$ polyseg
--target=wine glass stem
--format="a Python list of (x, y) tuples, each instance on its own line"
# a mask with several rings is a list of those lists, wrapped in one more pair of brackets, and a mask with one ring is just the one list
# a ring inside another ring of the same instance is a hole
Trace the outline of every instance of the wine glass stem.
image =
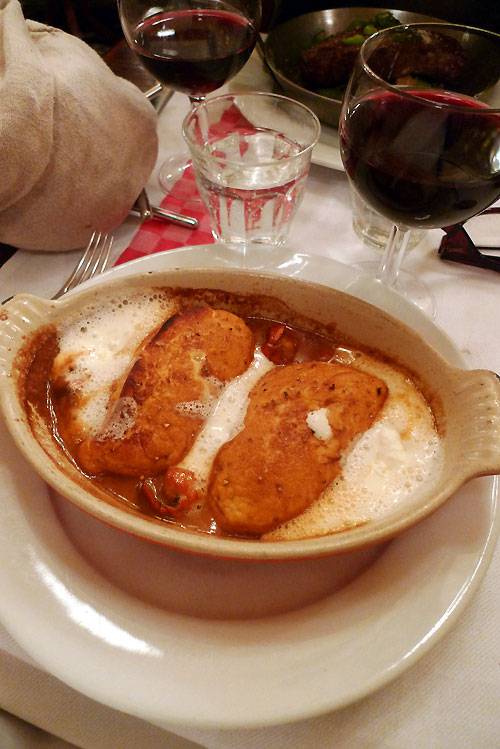
[(401, 228), (393, 225), (380, 263), (376, 274), (376, 278), (383, 283), (391, 287), (395, 285), (399, 272), (403, 258), (405, 254), (410, 236), (410, 230), (406, 228)]

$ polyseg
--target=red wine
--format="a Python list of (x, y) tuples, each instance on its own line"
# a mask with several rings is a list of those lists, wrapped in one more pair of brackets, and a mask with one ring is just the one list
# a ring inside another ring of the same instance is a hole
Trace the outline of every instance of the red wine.
[[(341, 128), (340, 139), (346, 171), (358, 190), (374, 208), (397, 224), (413, 227), (434, 228), (460, 223), (490, 205), (500, 194), (500, 115), (491, 112), (486, 105), (468, 97), (430, 90), (415, 90), (407, 97), (390, 92), (378, 92), (367, 95), (354, 104)], [(461, 108), (427, 106), (422, 99)]]
[(189, 95), (205, 95), (219, 88), (242, 68), (252, 52), (256, 39), (256, 29), (248, 19), (236, 13), (223, 10), (194, 9), (188, 10), (162, 12), (148, 17), (137, 26), (133, 35), (134, 49), (150, 72), (161, 82)]

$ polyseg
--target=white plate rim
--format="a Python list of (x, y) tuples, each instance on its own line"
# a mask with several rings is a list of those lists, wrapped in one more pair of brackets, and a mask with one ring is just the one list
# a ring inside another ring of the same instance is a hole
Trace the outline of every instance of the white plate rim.
[[(75, 673), (75, 663), (61, 657), (54, 664), (54, 648), (62, 647), (63, 639), (57, 643), (51, 642), (60, 628), (69, 630), (63, 635), (84, 651), (103, 645), (102, 635), (88, 631), (77, 620), (44, 622), (43, 638), (33, 638), (33, 630), (39, 633), (47, 608), (51, 608), (55, 591), (39, 574), (41, 568), (48, 569), (55, 563), (50, 548), (36, 547), (36, 538), (30, 537), (23, 498), (9, 496), (9, 481), (1, 481), (0, 497), (6, 511), (4, 524), (0, 531), (0, 581), (7, 594), (0, 598), (0, 618), (6, 628), (25, 650), (48, 671), (88, 696), (115, 708), (155, 722), (219, 728), (259, 727), (312, 717), (344, 706), (378, 689), (408, 668), (449, 630), (479, 585), (493, 553), (499, 522), (496, 502), (497, 480), (482, 479), (474, 484), (476, 507), (481, 501), (488, 522), (479, 531), (477, 547), (468, 562), (467, 573), (457, 586), (441, 617), (430, 621), (423, 636), (368, 680), (352, 689), (326, 694), (314, 704), (306, 700), (298, 706), (267, 704), (251, 716), (241, 703), (235, 714), (227, 716), (216, 710), (211, 716), (168, 709), (168, 703), (138, 704), (113, 690), (113, 679), (104, 685), (87, 674)], [(277, 269), (313, 280), (325, 281), (328, 275), (334, 286), (346, 287), (382, 307), (380, 288), (348, 267), (327, 259), (302, 253), (286, 256)], [(112, 270), (111, 274), (124, 275), (140, 271), (189, 265), (231, 264), (236, 260), (227, 248), (209, 245), (171, 251), (135, 261)], [(385, 305), (391, 313), (398, 309), (426, 331), (434, 334), (447, 356), (461, 358), (450, 340), (419, 312), (391, 292), (385, 298)], [(295, 614), (274, 618), (270, 625), (252, 622), (240, 624), (240, 631), (273, 628), (279, 620), (285, 625), (295, 622), (295, 626), (313, 626), (329, 603), (320, 603)], [(73, 566), (67, 570), (59, 570), (68, 587), (69, 595), (77, 599), (83, 578), (78, 580)], [(80, 559), (72, 560), (90, 585), (101, 584), (106, 591), (106, 583)], [(37, 586), (37, 601), (24, 600), (12, 607), (18, 589), (29, 590), (36, 576)], [(432, 529), (443, 513), (450, 512), (450, 502), (424, 524)], [(411, 531), (390, 545), (395, 555), (415, 531)], [(40, 490), (40, 481), (28, 468), (27, 483), (35, 492)], [(54, 519), (49, 514), (39, 522), (56, 535), (63, 532), (52, 526)], [(30, 545), (25, 553), (12, 539), (29, 539)], [(104, 641), (104, 652), (112, 663), (115, 654)], [(166, 615), (167, 622), (179, 621), (178, 615)], [(324, 649), (333, 640), (331, 634), (322, 644)], [(127, 605), (126, 595), (113, 591)], [(4, 480), (10, 468), (4, 465), (2, 470)], [(130, 664), (121, 662), (122, 669), (130, 671)], [(299, 619), (307, 612), (312, 622)], [(250, 267), (256, 264), (255, 256), (248, 263)], [(90, 283), (95, 284), (102, 282), (101, 278)], [(326, 671), (321, 678), (328, 680)], [(18, 566), (21, 558), (25, 565)]]

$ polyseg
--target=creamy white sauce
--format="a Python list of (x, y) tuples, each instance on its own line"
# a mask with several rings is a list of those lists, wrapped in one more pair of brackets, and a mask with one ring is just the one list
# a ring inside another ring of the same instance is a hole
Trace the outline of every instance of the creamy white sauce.
[(97, 439), (103, 441), (108, 439), (117, 440), (123, 439), (134, 423), (138, 413), (139, 407), (134, 398), (130, 397), (121, 397), (115, 404), (111, 415), (97, 435)]
[(242, 429), (249, 401), (249, 394), (251, 390), (261, 377), (274, 367), (273, 363), (267, 359), (258, 347), (255, 351), (253, 361), (245, 372), (235, 378), (225, 386), (208, 416), (191, 449), (180, 463), (179, 467), (192, 471), (195, 475), (200, 489), (204, 490), (206, 486), (214, 459), (221, 446), (232, 439)]
[(126, 376), (143, 341), (163, 323), (175, 310), (173, 302), (160, 293), (142, 291), (130, 294), (125, 298), (105, 299), (97, 305), (86, 308), (63, 324), (59, 331), (59, 353), (54, 362), (52, 377), (62, 376), (70, 389), (79, 396), (78, 417), (84, 436), (93, 436), (100, 432), (106, 419), (114, 386)]
[(316, 438), (322, 441), (327, 441), (332, 438), (333, 433), (328, 420), (328, 409), (325, 407), (307, 413), (306, 420), (307, 424)]
[[(216, 377), (212, 376), (205, 377), (201, 375), (201, 366), (196, 373), (200, 380), (204, 386), (205, 392), (203, 397), (196, 400), (181, 402), (176, 404), (175, 409), (181, 414), (195, 418), (207, 419), (210, 415), (214, 408), (216, 401), (224, 387), (224, 383)], [(203, 355), (202, 363), (206, 361), (206, 356)]]

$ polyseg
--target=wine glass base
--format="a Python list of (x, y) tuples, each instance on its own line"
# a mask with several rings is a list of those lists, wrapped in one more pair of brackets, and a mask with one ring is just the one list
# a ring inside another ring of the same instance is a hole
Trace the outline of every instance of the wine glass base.
[[(405, 298), (413, 303), (417, 306), (428, 316), (432, 319), (436, 316), (436, 308), (435, 299), (426, 284), (411, 273), (405, 270), (401, 270), (392, 288)], [(357, 263), (357, 266), (365, 272), (374, 277), (375, 277), (379, 268), (379, 263), (370, 261)]]
[[(184, 153), (170, 157), (165, 160), (160, 168), (158, 175), (158, 180), (161, 188), (166, 195), (171, 193), (177, 181), (183, 177), (186, 169), (190, 167), (192, 163), (188, 153)], [(201, 198), (191, 198), (195, 202), (201, 202)]]

